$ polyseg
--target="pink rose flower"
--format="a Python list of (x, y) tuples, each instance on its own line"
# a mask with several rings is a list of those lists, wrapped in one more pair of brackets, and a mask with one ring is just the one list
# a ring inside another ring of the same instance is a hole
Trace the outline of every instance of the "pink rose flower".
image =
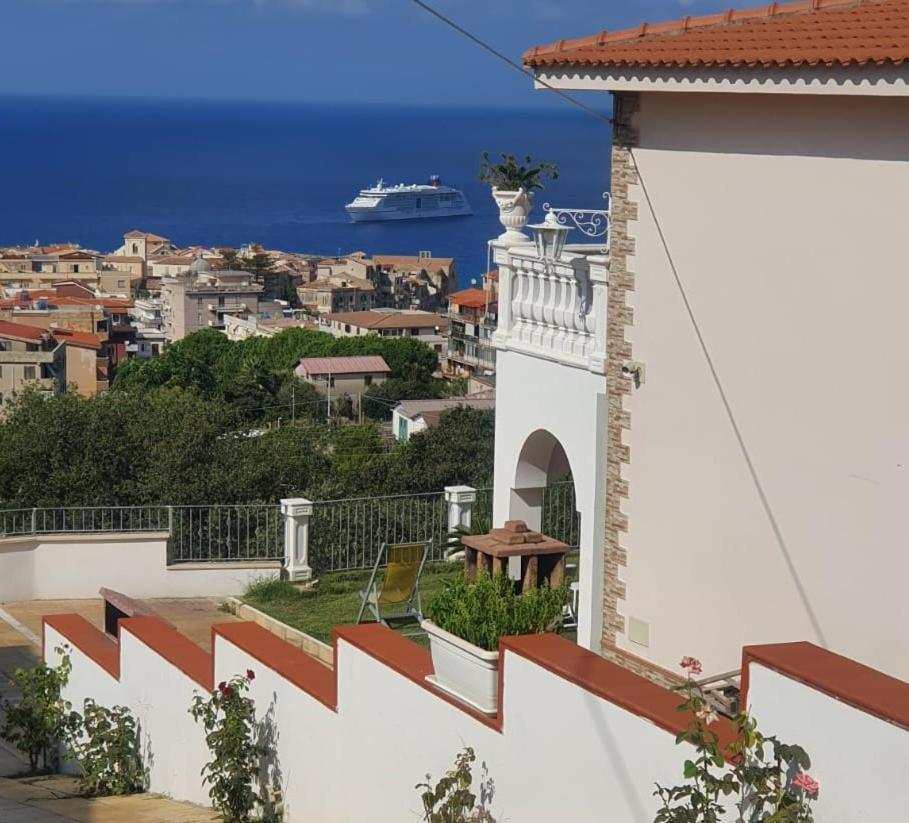
[(702, 673), (702, 664), (697, 658), (689, 656), (685, 656), (680, 663), (681, 668), (688, 670), (689, 674), (697, 675)]
[(793, 786), (803, 790), (805, 794), (811, 797), (816, 797), (819, 790), (819, 783), (807, 774), (800, 771), (795, 777), (792, 782)]
[(697, 718), (703, 723), (708, 726), (712, 723), (718, 720), (718, 715), (714, 710), (707, 706), (706, 706), (695, 713)]

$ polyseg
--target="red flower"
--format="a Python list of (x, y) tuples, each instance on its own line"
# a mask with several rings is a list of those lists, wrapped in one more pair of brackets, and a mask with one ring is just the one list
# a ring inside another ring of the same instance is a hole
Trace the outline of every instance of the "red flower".
[(223, 693), (226, 687), (226, 683), (225, 681), (221, 681), (218, 685), (217, 687), (219, 691)]
[(816, 797), (819, 790), (819, 783), (807, 774), (800, 771), (795, 777), (792, 782), (793, 786), (803, 790), (809, 797)]
[(254, 671), (251, 669), (247, 669), (246, 672), (246, 677), (247, 681), (253, 681), (255, 677)]
[(233, 687), (229, 686), (225, 686), (225, 688), (221, 690), (222, 696), (227, 698), (233, 695), (234, 691)]
[(690, 656), (684, 656), (680, 663), (680, 667), (688, 670), (689, 674), (698, 675), (702, 673), (702, 664), (698, 659)]

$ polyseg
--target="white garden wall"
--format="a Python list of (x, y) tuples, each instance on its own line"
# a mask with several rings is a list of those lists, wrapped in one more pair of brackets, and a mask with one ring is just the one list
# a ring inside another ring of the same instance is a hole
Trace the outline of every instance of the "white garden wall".
[(263, 562), (196, 563), (167, 566), (167, 533), (125, 534), (112, 533), (92, 535), (54, 535), (0, 539), (0, 602), (39, 599), (77, 599), (97, 597), (99, 588), (103, 586), (137, 597), (194, 597), (217, 596), (241, 593), (251, 580), (276, 573), (280, 564)]
[[(334, 672), (252, 623), (234, 623), (215, 628), (213, 679), (199, 675), (210, 662), (205, 653), (153, 618), (122, 621), (119, 681), (78, 648), (100, 633), (70, 616), (45, 627), (46, 654), (54, 660), (52, 647), (64, 641), (77, 648), (68, 698), (79, 703), (85, 695), (130, 706), (142, 723), (144, 738), (154, 756), (150, 789), (186, 800), (205, 801), (198, 772), (206, 758), (200, 731), (187, 712), (194, 690), (252, 669), (256, 677), (250, 685), (259, 716), (270, 720), (278, 781), (285, 794), (288, 820), (396, 822), (419, 818), (420, 801), (414, 786), (428, 771), (438, 778), (465, 745), (477, 752), (476, 779), (484, 761), (496, 786), (492, 808), (498, 819), (525, 822), (557, 820), (651, 823), (657, 807), (652, 794), (654, 783), (678, 784), (687, 747), (674, 745), (674, 734), (685, 717), (673, 711), (679, 697), (554, 635), (503, 640), (502, 702), (499, 716), (484, 718), (444, 697), (424, 681), (431, 668), (427, 651), (378, 625), (339, 628)], [(909, 736), (903, 721), (909, 685), (890, 679), (886, 685), (903, 710), (888, 722), (849, 702), (850, 694), (830, 696), (752, 660), (747, 698), (766, 732), (803, 745), (813, 757), (812, 775), (822, 784), (818, 821), (898, 820), (909, 799), (898, 781), (909, 753)], [(864, 669), (848, 661), (833, 677), (861, 688), (849, 667)], [(870, 690), (879, 692), (876, 672), (864, 668)], [(804, 643), (813, 654), (835, 656)]]

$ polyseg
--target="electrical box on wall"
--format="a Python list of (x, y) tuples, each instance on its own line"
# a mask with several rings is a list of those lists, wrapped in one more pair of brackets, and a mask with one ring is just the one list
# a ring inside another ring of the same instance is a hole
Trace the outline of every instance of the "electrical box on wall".
[(629, 641), (645, 647), (649, 647), (649, 623), (633, 617), (628, 618), (628, 630), (627, 634)]

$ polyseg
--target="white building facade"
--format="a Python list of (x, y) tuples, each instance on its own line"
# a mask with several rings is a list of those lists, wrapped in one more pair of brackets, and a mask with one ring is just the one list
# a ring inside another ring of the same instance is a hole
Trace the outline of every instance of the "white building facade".
[[(562, 89), (608, 91), (614, 94), (611, 249), (608, 280), (610, 352), (604, 389), (609, 423), (597, 419), (597, 457), (606, 463), (603, 651), (612, 657), (631, 655), (670, 670), (685, 653), (701, 656), (708, 672), (733, 669), (741, 644), (809, 639), (903, 678), (909, 677), (909, 601), (902, 592), (909, 573), (907, 499), (909, 489), (909, 341), (905, 219), (909, 198), (909, 71), (896, 55), (863, 65), (809, 65), (817, 40), (790, 42), (790, 66), (743, 67), (739, 51), (796, 21), (821, 33), (851, 11), (835, 5), (804, 15), (781, 7), (642, 36), (643, 29), (533, 50), (524, 56), (542, 81)], [(863, 38), (897, 2), (862, 5), (863, 27), (851, 22), (842, 50), (862, 60)], [(713, 44), (718, 68), (690, 68), (685, 63), (686, 41), (696, 36), (699, 60)], [(548, 388), (536, 394), (534, 415), (556, 414), (561, 400)], [(518, 377), (509, 377), (500, 359), (500, 415)], [(640, 364), (637, 384), (622, 377), (628, 361)]]

